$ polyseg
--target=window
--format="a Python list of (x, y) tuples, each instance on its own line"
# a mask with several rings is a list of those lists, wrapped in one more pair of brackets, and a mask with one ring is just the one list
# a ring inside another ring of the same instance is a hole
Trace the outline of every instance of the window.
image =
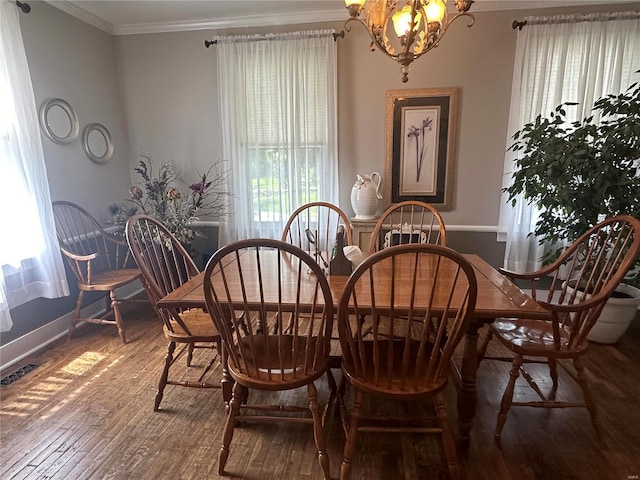
[(218, 72), (224, 159), (230, 162), (230, 190), (235, 196), (231, 211), (222, 228), (224, 241), (255, 237), (279, 238), (290, 214), (300, 205), (317, 200), (338, 203), (336, 130), (336, 46), (330, 31), (319, 31), (260, 36), (218, 37)]
[(279, 148), (275, 146), (256, 146), (249, 149), (250, 175), (251, 179), (253, 223), (271, 223), (280, 224), (287, 221), (291, 211), (281, 209), (281, 205), (299, 205), (318, 200), (319, 182), (318, 168), (321, 146), (309, 146), (304, 149), (302, 161), (298, 162), (290, 158), (286, 149)]

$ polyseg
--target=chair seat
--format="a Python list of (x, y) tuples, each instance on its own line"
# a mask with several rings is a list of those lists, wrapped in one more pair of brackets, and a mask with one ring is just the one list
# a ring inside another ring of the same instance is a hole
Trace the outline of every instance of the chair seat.
[(173, 331), (165, 326), (164, 331), (166, 337), (174, 341), (182, 343), (207, 342), (219, 341), (219, 332), (213, 323), (209, 314), (200, 309), (191, 309), (180, 313), (180, 317), (191, 333), (187, 333), (174, 318), (170, 320)]
[[(427, 382), (426, 369), (432, 346), (430, 343), (425, 350), (423, 360), (418, 361), (418, 350), (421, 346), (419, 341), (411, 340), (409, 344), (410, 350), (407, 359), (408, 364), (417, 366), (416, 370), (412, 369), (410, 375), (404, 374), (404, 380), (402, 370), (404, 347), (404, 342), (395, 340), (394, 344), (392, 364), (394, 368), (389, 369), (385, 366), (381, 366), (377, 374), (373, 368), (369, 368), (364, 376), (358, 375), (354, 364), (343, 359), (342, 369), (353, 385), (371, 394), (407, 399), (433, 393), (444, 387), (447, 381), (447, 376), (439, 377), (436, 382)], [(360, 355), (360, 361), (364, 361), (368, 365), (374, 365), (374, 341), (366, 341), (362, 343), (365, 353)], [(392, 342), (388, 340), (378, 341), (379, 358), (389, 358), (389, 348)]]
[(86, 291), (99, 291), (112, 290), (123, 286), (141, 277), (141, 273), (139, 269), (122, 269), (118, 270), (111, 270), (94, 274), (91, 275), (92, 284), (79, 284), (79, 288)]
[[(266, 342), (264, 335), (259, 335), (252, 338), (244, 337), (241, 341), (242, 358), (241, 362), (247, 366), (247, 371), (229, 365), (232, 375), (243, 384), (253, 386), (257, 385), (268, 390), (270, 385), (277, 385), (277, 389), (288, 388), (295, 388), (309, 383), (310, 379), (316, 379), (323, 375), (328, 367), (329, 358), (316, 358), (314, 363), (313, 354), (304, 353), (316, 349), (315, 345), (317, 338), (311, 338), (312, 346), (308, 350), (306, 337), (298, 337), (293, 348), (293, 335), (284, 335), (280, 337), (276, 335), (269, 335)], [(297, 352), (297, 358), (293, 356), (293, 351)], [(254, 345), (249, 345), (252, 341)]]
[(560, 339), (560, 347), (555, 346), (552, 327), (552, 322), (541, 320), (517, 319), (500, 319), (489, 326), (493, 332), (505, 347), (518, 354), (530, 356), (551, 356), (562, 358), (566, 352), (566, 357), (575, 357), (576, 353), (575, 349), (568, 350), (570, 332), (569, 334), (568, 327), (559, 329)]

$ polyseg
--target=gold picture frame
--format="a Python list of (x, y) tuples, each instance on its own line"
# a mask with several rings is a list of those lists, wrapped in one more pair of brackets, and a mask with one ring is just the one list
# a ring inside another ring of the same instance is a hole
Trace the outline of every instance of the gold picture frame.
[(387, 90), (386, 95), (386, 133), (385, 176), (383, 195), (386, 201), (392, 204), (408, 200), (419, 200), (432, 204), (440, 210), (451, 210), (453, 206), (453, 180), (456, 157), (459, 88), (440, 88), (436, 89), (417, 89)]

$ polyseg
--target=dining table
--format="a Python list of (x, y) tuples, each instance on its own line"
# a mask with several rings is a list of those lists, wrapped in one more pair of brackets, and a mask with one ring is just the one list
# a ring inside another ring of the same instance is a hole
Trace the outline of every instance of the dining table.
[[(480, 329), (497, 318), (512, 317), (535, 319), (549, 319), (549, 312), (506, 277), (476, 254), (463, 254), (464, 258), (473, 266), (477, 282), (477, 297), (474, 316), (465, 333), (461, 359), (454, 369), (457, 379), (458, 443), (461, 448), (468, 446), (477, 404), (476, 377), (478, 365), (478, 338)], [(157, 306), (163, 308), (197, 308), (206, 309), (203, 284), (205, 272), (202, 272), (157, 302)], [(349, 276), (345, 275), (327, 275), (333, 301), (336, 309)], [(223, 373), (223, 397), (226, 402), (230, 401), (232, 380)], [(271, 265), (276, 268), (276, 262), (262, 264), (263, 271)], [(217, 280), (212, 276), (212, 282)]]

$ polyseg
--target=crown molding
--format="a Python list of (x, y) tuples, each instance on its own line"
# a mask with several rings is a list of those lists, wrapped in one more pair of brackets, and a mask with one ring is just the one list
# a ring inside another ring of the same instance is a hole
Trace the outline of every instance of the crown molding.
[(50, 5), (84, 22), (112, 35), (124, 35), (162, 33), (201, 30), (217, 30), (233, 28), (286, 25), (329, 22), (346, 20), (345, 8), (315, 12), (266, 15), (251, 15), (239, 17), (231, 17), (220, 19), (209, 19), (198, 21), (185, 21), (114, 25), (102, 19), (80, 7), (74, 2), (67, 0), (44, 0)]
[(275, 26), (342, 21), (346, 19), (345, 10), (341, 8), (337, 10), (271, 15), (267, 14), (261, 15), (251, 15), (239, 17), (230, 17), (221, 19), (184, 22), (168, 22), (124, 25), (113, 27), (113, 35), (147, 34), (199, 30), (216, 30), (246, 27)]
[[(200, 30), (217, 30), (247, 27), (257, 27), (345, 21), (348, 17), (344, 8), (304, 13), (296, 12), (285, 14), (269, 14), (265, 12), (261, 14), (194, 21), (184, 21), (132, 24), (114, 25), (100, 18), (79, 6), (82, 2), (65, 0), (44, 0), (50, 5), (84, 22), (112, 35), (126, 35), (160, 33)], [(477, 0), (471, 8), (471, 13), (492, 11), (527, 10), (562, 7), (627, 4), (633, 3), (638, 4), (636, 0), (545, 0)], [(448, 8), (455, 10), (451, 3)]]
[(46, 3), (78, 19), (103, 31), (112, 35), (114, 35), (115, 30), (114, 26), (110, 23), (85, 10), (78, 6), (73, 2), (66, 0), (45, 0)]

